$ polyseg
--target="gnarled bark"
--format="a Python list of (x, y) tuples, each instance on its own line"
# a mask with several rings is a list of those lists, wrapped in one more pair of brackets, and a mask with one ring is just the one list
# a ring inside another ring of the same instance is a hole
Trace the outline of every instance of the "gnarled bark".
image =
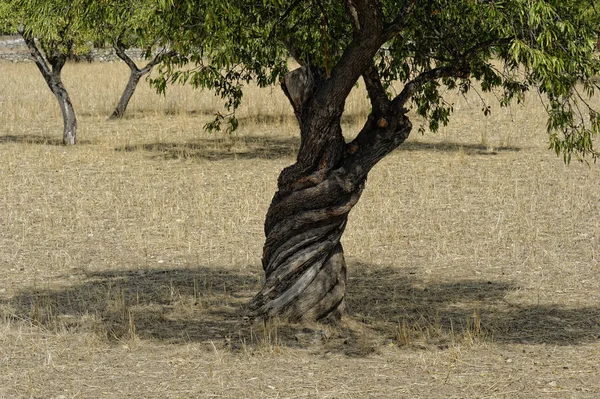
[(296, 163), (283, 170), (278, 179), (278, 190), (273, 199), (265, 223), (266, 241), (263, 250), (263, 267), (265, 274), (265, 282), (261, 290), (250, 303), (251, 316), (264, 318), (279, 317), (293, 321), (339, 318), (343, 311), (346, 288), (346, 269), (343, 250), (340, 240), (347, 223), (348, 214), (360, 198), (368, 173), (377, 162), (406, 139), (412, 127), (402, 106), (394, 107), (387, 97), (377, 75), (366, 82), (374, 109), (362, 130), (352, 143), (346, 143), (341, 128), (341, 119), (346, 98), (357, 81), (373, 64), (373, 58), (386, 37), (383, 12), (378, 2), (370, 0), (349, 0), (347, 4), (354, 23), (354, 37), (329, 75), (325, 72), (306, 64), (283, 79), (282, 87), (294, 109), (301, 131), (301, 143)]
[[(360, 198), (368, 173), (375, 164), (407, 138), (413, 126), (405, 117), (393, 119), (383, 124), (380, 118), (371, 116), (365, 127), (353, 142), (340, 144), (343, 149), (331, 164), (327, 164), (327, 152), (318, 168), (297, 172), (297, 163), (283, 171), (279, 180), (279, 189), (273, 199), (266, 218), (265, 227), (266, 240), (263, 250), (263, 267), (265, 274), (265, 282), (261, 290), (250, 303), (252, 315), (268, 318), (279, 317), (293, 321), (307, 320), (338, 319), (343, 311), (346, 288), (346, 269), (343, 250), (340, 240), (346, 226), (349, 213)], [(331, 153), (339, 153), (331, 148), (327, 147)], [(299, 178), (289, 179), (292, 174)], [(370, 140), (376, 136), (379, 140)]]
[(346, 186), (342, 170), (331, 171), (324, 180), (315, 185), (304, 187), (300, 184), (296, 190), (287, 193), (277, 192), (269, 209), (265, 226), (266, 240), (263, 251), (263, 268), (265, 272), (265, 283), (261, 291), (252, 301), (251, 308), (254, 314), (269, 317), (278, 316), (294, 321), (302, 319), (317, 320), (330, 316), (339, 317), (343, 311), (346, 282), (346, 269), (343, 251), (340, 239), (347, 223), (348, 214), (361, 196), (363, 185)]
[(252, 316), (265, 318), (280, 317), (293, 321), (339, 318), (343, 311), (346, 288), (346, 269), (343, 250), (340, 240), (346, 226), (349, 213), (360, 198), (368, 173), (377, 162), (406, 139), (412, 127), (407, 118), (391, 111), (391, 102), (373, 94), (380, 102), (355, 140), (347, 144), (342, 135), (340, 122), (342, 110), (333, 105), (322, 107), (316, 102), (306, 102), (307, 93), (318, 92), (319, 87), (305, 87), (323, 80), (303, 78), (302, 74), (316, 74), (304, 66), (284, 79), (283, 88), (293, 106), (300, 125), (302, 141), (298, 161), (282, 171), (278, 181), (278, 191), (273, 198), (265, 223), (266, 241), (263, 250), (263, 267), (266, 279), (261, 291), (250, 302)]

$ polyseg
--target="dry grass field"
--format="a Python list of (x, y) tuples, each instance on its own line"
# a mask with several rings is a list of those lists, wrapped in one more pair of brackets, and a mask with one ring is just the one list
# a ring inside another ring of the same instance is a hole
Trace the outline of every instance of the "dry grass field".
[[(280, 169), (292, 163), (299, 143), (290, 107), (279, 90), (251, 90), (240, 113), (241, 127), (235, 135), (203, 133), (202, 126), (220, 106), (220, 100), (189, 88), (173, 87), (161, 98), (142, 82), (123, 121), (106, 122), (127, 79), (128, 68), (118, 63), (69, 64), (63, 73), (78, 115), (80, 144), (71, 148), (60, 146), (62, 123), (58, 106), (33, 63), (0, 63), (0, 323), (0, 398), (587, 398), (600, 398), (600, 168), (574, 162), (569, 167), (547, 149), (544, 110), (533, 93), (524, 107), (494, 108), (491, 117), (483, 117), (477, 94), (465, 98), (449, 93), (456, 110), (449, 125), (437, 133), (417, 134), (373, 170), (362, 199), (351, 214), (344, 242), (349, 272), (348, 312), (341, 325), (246, 324), (244, 305), (259, 288), (263, 221)], [(357, 131), (369, 105), (359, 89), (350, 99), (344, 127), (350, 136)]]

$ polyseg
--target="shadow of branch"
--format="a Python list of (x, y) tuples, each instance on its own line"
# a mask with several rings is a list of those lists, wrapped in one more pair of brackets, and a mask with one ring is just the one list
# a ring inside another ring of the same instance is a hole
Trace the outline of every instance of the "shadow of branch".
[[(207, 139), (199, 139), (186, 143), (180, 143), (174, 142), (133, 145), (118, 147), (114, 150), (127, 152), (144, 151), (150, 153), (152, 158), (169, 160), (178, 159), (224, 160), (235, 159), (268, 159), (293, 158), (297, 155), (300, 145), (300, 139), (296, 137), (283, 138), (259, 136), (242, 136), (238, 137)], [(516, 147), (498, 147), (491, 150), (487, 147), (482, 145), (451, 143), (437, 143), (407, 142), (400, 146), (397, 151), (419, 152), (462, 152), (467, 155), (497, 155), (501, 152), (515, 152), (521, 150)]]
[(273, 138), (257, 136), (242, 136), (242, 137), (207, 139), (199, 139), (186, 143), (157, 143), (117, 147), (116, 151), (132, 152), (143, 151), (150, 153), (152, 158), (169, 160), (176, 159), (226, 160), (233, 159), (275, 159), (296, 156), (300, 143), (298, 138)]
[[(62, 139), (55, 138), (39, 135), (34, 135), (26, 134), (24, 135), (8, 135), (0, 136), (0, 144), (11, 143), (28, 144), (39, 145), (62, 146), (63, 144)], [(91, 142), (86, 140), (78, 140), (78, 145), (85, 144), (91, 144)]]
[(425, 284), (410, 278), (410, 273), (402, 269), (378, 268), (368, 265), (354, 265), (358, 274), (349, 280), (348, 305), (348, 315), (380, 332), (391, 339), (397, 339), (400, 326), (405, 325), (408, 330), (424, 333), (435, 343), (458, 337), (478, 335), (481, 339), (509, 343), (572, 345), (600, 340), (600, 307), (583, 307), (575, 308), (554, 304), (532, 306), (509, 303), (506, 299), (507, 294), (519, 288), (511, 282), (499, 281), (463, 280), (448, 282), (432, 282)]

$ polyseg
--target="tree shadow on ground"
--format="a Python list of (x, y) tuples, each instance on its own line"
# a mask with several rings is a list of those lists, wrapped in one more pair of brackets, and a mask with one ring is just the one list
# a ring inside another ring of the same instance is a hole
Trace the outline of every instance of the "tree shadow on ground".
[(47, 288), (24, 291), (1, 305), (7, 305), (17, 319), (24, 320), (53, 329), (82, 330), (91, 330), (112, 339), (120, 339), (134, 334), (142, 338), (169, 341), (204, 341), (224, 338), (233, 333), (243, 317), (243, 308), (259, 284), (254, 275), (204, 267), (171, 269), (147, 269), (83, 273), (75, 276), (75, 283), (62, 279), (55, 284), (60, 288)]
[[(283, 138), (260, 136), (245, 136), (237, 137), (233, 136), (228, 138), (198, 139), (188, 143), (157, 143), (121, 146), (114, 150), (127, 152), (144, 151), (150, 153), (152, 158), (169, 160), (180, 159), (221, 160), (238, 159), (267, 159), (292, 158), (297, 155), (300, 145), (300, 140), (296, 137)], [(465, 155), (497, 155), (502, 152), (516, 152), (521, 150), (517, 147), (499, 147), (492, 149), (486, 146), (473, 144), (408, 142), (401, 145), (396, 151), (404, 151), (415, 152), (420, 151), (457, 153), (462, 151)]]
[(513, 146), (504, 146), (492, 147), (480, 144), (452, 143), (454, 142), (439, 142), (435, 143), (423, 142), (409, 141), (402, 144), (398, 149), (401, 151), (448, 152), (450, 153), (462, 151), (465, 155), (497, 155), (504, 152), (517, 152), (521, 151), (521, 148)]
[(550, 304), (531, 306), (511, 303), (505, 299), (507, 294), (520, 288), (512, 283), (505, 281), (463, 280), (448, 282), (423, 283), (410, 278), (411, 274), (402, 269), (378, 268), (368, 265), (353, 265), (358, 274), (349, 279), (348, 306), (350, 315), (388, 336), (395, 329), (396, 334), (405, 334), (410, 341), (410, 335), (430, 339), (433, 343), (443, 345), (449, 338), (468, 336), (496, 342), (511, 343), (569, 345), (600, 341), (600, 307), (568, 307), (558, 304)]
[[(10, 143), (27, 144), (44, 145), (59, 146), (63, 146), (62, 138), (54, 138), (46, 136), (38, 135), (5, 135), (0, 137), (0, 144)], [(77, 140), (78, 145), (85, 144), (90, 144), (92, 141), (82, 140)]]
[(135, 145), (129, 145), (116, 148), (116, 151), (123, 151), (127, 152), (144, 151), (149, 152), (152, 158), (169, 160), (178, 159), (220, 160), (243, 159), (273, 159), (293, 157), (297, 154), (300, 143), (298, 138), (275, 138), (259, 136), (245, 136), (237, 137), (233, 136), (229, 138), (198, 139), (188, 143), (158, 143)]
[(518, 288), (508, 282), (471, 280), (422, 284), (407, 270), (350, 264), (355, 273), (349, 280), (346, 318), (338, 326), (304, 326), (281, 323), (250, 323), (246, 317), (246, 305), (259, 288), (257, 274), (205, 267), (156, 270), (148, 269), (86, 273), (54, 283), (49, 283), (48, 288), (24, 290), (11, 298), (0, 300), (0, 312), (5, 318), (23, 321), (55, 331), (90, 331), (114, 341), (132, 337), (169, 342), (221, 342), (230, 348), (267, 343), (292, 347), (310, 347), (314, 345), (352, 355), (366, 355), (380, 345), (391, 343), (405, 345), (416, 343), (444, 349), (452, 342), (466, 337), (508, 343), (576, 345), (600, 340), (600, 307), (567, 308), (559, 305), (527, 306), (510, 305), (505, 299), (507, 293)]

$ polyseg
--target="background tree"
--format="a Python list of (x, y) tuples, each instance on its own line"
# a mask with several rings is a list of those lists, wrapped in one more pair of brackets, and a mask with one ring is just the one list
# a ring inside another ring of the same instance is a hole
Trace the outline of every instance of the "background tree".
[(50, 2), (41, 0), (5, 0), (0, 8), (0, 23), (4, 28), (3, 30), (20, 34), (23, 38), (37, 67), (41, 73), (48, 86), (59, 102), (63, 118), (63, 143), (68, 146), (77, 143), (77, 121), (74, 109), (67, 90), (62, 81), (61, 74), (66, 62), (69, 58), (82, 52), (89, 51), (89, 33), (85, 28), (84, 20), (86, 16), (81, 2), (74, 0), (59, 0)]
[[(104, 43), (113, 48), (116, 54), (130, 68), (130, 75), (128, 81), (117, 105), (109, 119), (117, 119), (123, 116), (141, 78), (150, 73), (153, 67), (157, 65), (168, 51), (168, 36), (160, 13), (157, 8), (157, 2), (140, 0), (107, 0), (99, 2), (91, 0), (86, 6), (88, 15), (92, 16), (87, 21), (94, 34), (96, 43)], [(142, 49), (142, 54), (148, 62), (140, 68), (125, 51), (132, 48)]]
[[(446, 0), (419, 1), (349, 0), (342, 2), (329, 0), (205, 1), (202, 10), (195, 1), (179, 0), (162, 3), (170, 23), (177, 25), (185, 39), (173, 44), (180, 54), (190, 54), (171, 58), (161, 71), (160, 87), (171, 81), (189, 81), (198, 86), (214, 89), (226, 99), (233, 110), (239, 103), (246, 82), (253, 80), (263, 87), (281, 80), (281, 87), (289, 99), (298, 121), (301, 142), (296, 162), (281, 172), (276, 191), (266, 217), (263, 257), (265, 283), (250, 305), (253, 316), (316, 320), (342, 315), (347, 275), (341, 240), (349, 212), (360, 198), (369, 171), (382, 159), (405, 141), (413, 129), (409, 109), (424, 117), (431, 131), (448, 122), (453, 106), (443, 100), (447, 88), (467, 92), (476, 86), (485, 91), (495, 91), (501, 105), (523, 101), (525, 92), (537, 90), (548, 111), (549, 146), (568, 161), (574, 156), (596, 159), (599, 154), (593, 147), (593, 138), (600, 128), (600, 118), (585, 99), (596, 90), (591, 78), (599, 72), (599, 62), (594, 53), (599, 11), (592, 1), (568, 0)], [(371, 103), (371, 111), (361, 130), (345, 136), (340, 125), (347, 96), (362, 77)], [(293, 58), (301, 67), (287, 74), (288, 57)], [(194, 43), (208, 31), (211, 35), (211, 43)], [(177, 69), (189, 63), (196, 65), (191, 71)], [(482, 104), (483, 114), (491, 112), (488, 104)], [(401, 86), (396, 92), (390, 87), (394, 81)]]

